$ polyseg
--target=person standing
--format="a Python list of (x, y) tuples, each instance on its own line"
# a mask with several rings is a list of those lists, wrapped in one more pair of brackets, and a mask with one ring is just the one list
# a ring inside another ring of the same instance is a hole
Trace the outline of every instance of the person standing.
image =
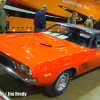
[(67, 23), (77, 24), (76, 21), (76, 17), (79, 15), (77, 14), (79, 13), (75, 12), (71, 15), (73, 16), (71, 16), (67, 19)]
[(88, 27), (93, 28), (93, 15), (89, 15), (91, 16), (84, 22), (84, 26)]
[(6, 0), (0, 0), (0, 34), (1, 34), (5, 33), (6, 21), (6, 14), (3, 8), (5, 6), (6, 2)]
[(40, 32), (44, 29), (45, 29), (46, 22), (46, 18), (45, 13), (48, 9), (46, 5), (43, 5), (41, 10), (37, 12), (34, 19), (35, 31), (36, 32)]
[(100, 30), (100, 19), (95, 23), (93, 28), (96, 29)]

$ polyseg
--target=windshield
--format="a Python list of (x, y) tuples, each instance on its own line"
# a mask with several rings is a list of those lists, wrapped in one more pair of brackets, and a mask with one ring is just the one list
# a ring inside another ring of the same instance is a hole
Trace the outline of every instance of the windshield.
[(88, 33), (79, 29), (73, 28), (75, 27), (70, 27), (66, 25), (61, 25), (57, 24), (53, 26), (46, 29), (45, 30), (43, 33), (51, 35), (65, 40), (78, 44), (82, 46), (87, 47), (89, 44), (91, 36), (90, 33)]

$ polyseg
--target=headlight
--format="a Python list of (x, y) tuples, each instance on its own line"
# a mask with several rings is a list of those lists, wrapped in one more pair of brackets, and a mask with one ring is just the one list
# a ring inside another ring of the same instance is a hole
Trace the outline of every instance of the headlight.
[(31, 77), (32, 75), (32, 71), (28, 66), (26, 69), (27, 74)]
[(17, 65), (20, 71), (23, 72), (25, 71), (25, 65), (20, 63), (19, 61)]

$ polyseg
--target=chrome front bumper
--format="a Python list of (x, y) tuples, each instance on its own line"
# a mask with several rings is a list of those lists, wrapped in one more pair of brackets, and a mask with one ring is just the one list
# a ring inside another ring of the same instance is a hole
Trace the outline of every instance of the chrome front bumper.
[[(13, 100), (12, 98), (7, 96), (5, 92), (0, 88), (0, 100)], [(3, 99), (1, 99), (1, 98), (2, 98)]]
[(0, 65), (0, 69), (2, 73), (2, 71), (8, 73), (10, 75), (23, 81), (26, 83), (31, 84), (36, 84), (37, 83), (37, 79), (35, 78), (30, 78), (26, 77), (23, 75), (12, 70), (13, 69), (8, 68), (1, 64)]

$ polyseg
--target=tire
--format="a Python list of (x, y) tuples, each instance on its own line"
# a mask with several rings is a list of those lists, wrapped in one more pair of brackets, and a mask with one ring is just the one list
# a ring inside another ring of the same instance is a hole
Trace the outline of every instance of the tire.
[(72, 76), (72, 72), (69, 70), (62, 72), (56, 79), (52, 84), (46, 87), (45, 88), (47, 92), (48, 93), (52, 96), (55, 97), (61, 95), (64, 91), (65, 93), (65, 91), (69, 84), (71, 80)]

